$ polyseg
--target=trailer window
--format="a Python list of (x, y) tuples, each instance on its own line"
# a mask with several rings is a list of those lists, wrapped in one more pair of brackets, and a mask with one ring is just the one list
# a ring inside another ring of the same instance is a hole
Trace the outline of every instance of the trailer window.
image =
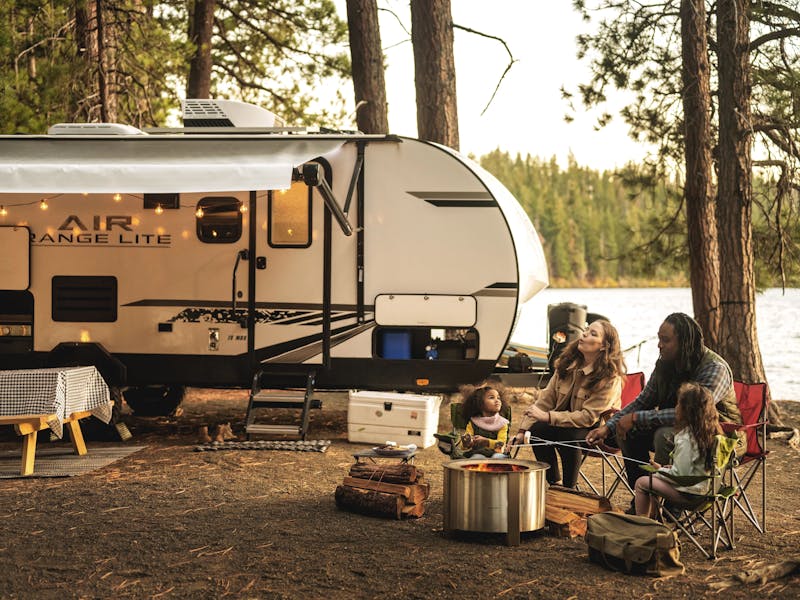
[(269, 195), (268, 243), (272, 247), (286, 247), (305, 248), (310, 246), (311, 240), (311, 203), (312, 195), (311, 188), (302, 181), (294, 181), (289, 189), (271, 191)]
[(52, 280), (52, 320), (64, 322), (113, 322), (117, 320), (117, 278), (110, 276), (54, 276)]
[(241, 203), (236, 197), (208, 197), (200, 199), (196, 207), (196, 225), (197, 235), (200, 240), (207, 243), (233, 243), (239, 240), (242, 234), (242, 222)]

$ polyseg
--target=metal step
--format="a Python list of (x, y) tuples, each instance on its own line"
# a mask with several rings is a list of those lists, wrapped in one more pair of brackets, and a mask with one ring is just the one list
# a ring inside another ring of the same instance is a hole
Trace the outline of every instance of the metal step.
[(267, 404), (278, 402), (283, 403), (296, 403), (302, 405), (305, 399), (305, 390), (261, 390), (252, 397), (253, 402)]
[(247, 434), (270, 434), (293, 435), (301, 435), (301, 428), (296, 425), (283, 425), (267, 424), (253, 423), (246, 425), (245, 430)]

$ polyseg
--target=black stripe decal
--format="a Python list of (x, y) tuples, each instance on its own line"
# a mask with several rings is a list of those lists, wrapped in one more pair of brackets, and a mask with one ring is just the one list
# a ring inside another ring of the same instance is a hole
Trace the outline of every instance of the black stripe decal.
[(497, 282), (486, 287), (489, 289), (518, 289), (518, 284), (513, 282)]
[(496, 202), (492, 200), (488, 201), (454, 200), (437, 200), (425, 199), (426, 202), (437, 207), (456, 208), (494, 208), (498, 206)]
[[(121, 305), (127, 307), (131, 306), (144, 307), (205, 307), (212, 308), (217, 307), (228, 308), (232, 305), (230, 301), (225, 301), (190, 299), (144, 299)], [(256, 302), (255, 307), (264, 309), (321, 311), (322, 303), (292, 303), (286, 302), (282, 303)], [(354, 304), (332, 304), (331, 309), (337, 311), (355, 311), (358, 307)], [(247, 305), (243, 303), (237, 303), (237, 311), (245, 311)], [(374, 305), (365, 305), (365, 310), (374, 312)]]

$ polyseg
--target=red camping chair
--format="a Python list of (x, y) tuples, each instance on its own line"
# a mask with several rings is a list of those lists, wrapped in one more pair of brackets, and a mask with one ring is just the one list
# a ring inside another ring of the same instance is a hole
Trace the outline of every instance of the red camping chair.
[[(738, 407), (742, 416), (743, 424), (722, 423), (723, 431), (728, 432), (744, 429), (747, 440), (747, 447), (744, 456), (740, 457), (738, 467), (733, 470), (734, 483), (736, 488), (736, 496), (733, 503), (760, 533), (765, 533), (766, 501), (766, 460), (768, 453), (766, 446), (767, 433), (768, 389), (766, 383), (757, 383), (747, 384), (735, 380), (734, 385)], [(759, 519), (747, 494), (748, 489), (755, 476), (760, 470), (761, 476), (761, 511)]]
[[(634, 493), (626, 477), (623, 459), (619, 448), (600, 443), (597, 447), (598, 452), (591, 448), (585, 451), (583, 460), (593, 456), (601, 459), (601, 488), (602, 494), (592, 483), (581, 470), (579, 476), (593, 492), (610, 498), (621, 484), (633, 497)], [(644, 388), (645, 384), (645, 375), (641, 372), (627, 374), (621, 394), (621, 409), (635, 400)], [(610, 475), (613, 475), (614, 479), (610, 486), (606, 486), (606, 469), (611, 471)], [(603, 415), (602, 422), (607, 421), (617, 410), (612, 410)]]

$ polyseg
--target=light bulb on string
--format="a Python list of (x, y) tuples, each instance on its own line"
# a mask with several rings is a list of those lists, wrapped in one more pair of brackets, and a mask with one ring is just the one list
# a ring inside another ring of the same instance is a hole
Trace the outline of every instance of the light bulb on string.
[(116, 202), (120, 202), (122, 198), (121, 194), (117, 193), (113, 195), (113, 200)]
[(0, 205), (0, 216), (6, 216), (8, 213), (7, 209), (4, 206)]
[(155, 214), (160, 215), (165, 211), (161, 205), (162, 204), (157, 204), (154, 210)]
[(246, 213), (248, 210), (248, 208), (246, 204), (242, 203), (240, 206), (239, 211), (242, 213)]
[(43, 198), (40, 200), (40, 204), (39, 206), (41, 210), (46, 210), (48, 209), (48, 205), (46, 201), (47, 200)]
[(201, 218), (204, 216), (204, 212), (202, 208), (200, 207), (198, 207), (195, 213), (195, 214), (197, 218)]

